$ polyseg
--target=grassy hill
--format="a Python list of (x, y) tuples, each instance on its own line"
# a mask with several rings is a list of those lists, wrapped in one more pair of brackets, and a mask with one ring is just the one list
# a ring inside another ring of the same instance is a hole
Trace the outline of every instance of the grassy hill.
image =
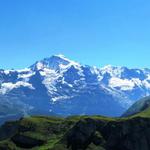
[(132, 105), (122, 116), (124, 117), (131, 116), (135, 114), (139, 113), (145, 110), (150, 107), (150, 96), (146, 97), (145, 97), (139, 100)]
[(53, 117), (35, 116), (20, 119), (20, 120), (5, 123), (0, 129), (0, 150), (61, 150), (134, 150), (150, 150), (150, 108), (140, 113), (127, 118), (110, 118), (99, 116), (74, 116), (66, 118)]

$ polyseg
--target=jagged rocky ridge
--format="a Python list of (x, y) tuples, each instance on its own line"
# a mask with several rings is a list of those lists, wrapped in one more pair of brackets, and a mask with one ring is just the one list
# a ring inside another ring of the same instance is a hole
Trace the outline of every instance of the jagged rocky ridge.
[(53, 56), (42, 60), (37, 62), (28, 68), (21, 70), (0, 70), (0, 122), (13, 118), (17, 118), (23, 115), (32, 115), (30, 114), (45, 115), (54, 114), (66, 116), (70, 115), (83, 114), (98, 114), (110, 116), (118, 116), (122, 114), (126, 109), (138, 99), (139, 99), (150, 94), (150, 69), (129, 69), (125, 67), (119, 67), (107, 66), (103, 68), (92, 67), (78, 63), (68, 59), (61, 55), (55, 55)]

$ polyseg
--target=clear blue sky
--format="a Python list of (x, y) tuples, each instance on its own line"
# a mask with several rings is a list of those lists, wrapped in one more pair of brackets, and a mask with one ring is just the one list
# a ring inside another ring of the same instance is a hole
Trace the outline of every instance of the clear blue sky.
[(137, 67), (150, 67), (150, 0), (0, 0), (0, 68), (23, 68), (32, 64), (37, 60), (56, 54), (63, 54), (68, 57), (84, 64), (102, 66), (109, 64), (120, 66)]

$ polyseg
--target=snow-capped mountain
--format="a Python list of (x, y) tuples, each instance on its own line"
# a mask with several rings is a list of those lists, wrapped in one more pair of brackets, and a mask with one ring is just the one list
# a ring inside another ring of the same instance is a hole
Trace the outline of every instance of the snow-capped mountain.
[(142, 97), (150, 95), (150, 69), (129, 69), (125, 67), (114, 67), (109, 65), (102, 68), (93, 67), (81, 64), (71, 60), (62, 55), (53, 55), (55, 56), (38, 61), (34, 64), (27, 68), (22, 70), (0, 70), (0, 119), (3, 118), (32, 114), (52, 114), (63, 115), (88, 114), (97, 114), (113, 116), (118, 116), (137, 100)]

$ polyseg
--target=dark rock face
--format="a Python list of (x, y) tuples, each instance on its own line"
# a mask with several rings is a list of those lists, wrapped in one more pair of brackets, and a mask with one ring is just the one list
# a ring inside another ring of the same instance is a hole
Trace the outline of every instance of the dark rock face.
[(82, 148), (82, 149), (86, 149), (87, 147), (91, 142), (92, 138), (94, 135), (96, 128), (96, 126), (94, 120), (90, 119), (86, 119), (88, 120), (83, 120), (79, 121), (76, 125), (70, 132), (67, 138), (68, 138), (68, 143), (67, 147), (69, 148), (71, 145), (72, 150), (76, 150)]
[(134, 119), (130, 119), (132, 120), (118, 122), (108, 123), (104, 128), (102, 132), (102, 136), (103, 134), (107, 142), (106, 147), (106, 149), (115, 150), (134, 150), (132, 149), (139, 150), (149, 150), (150, 148), (150, 137), (149, 139), (150, 131), (150, 119), (136, 118)]
[(128, 119), (130, 120), (110, 121), (105, 121), (89, 119), (85, 119), (78, 122), (68, 133), (67, 137), (68, 149), (69, 147), (73, 150), (86, 150), (90, 144), (93, 144), (97, 146), (101, 146), (103, 149), (108, 150), (150, 150), (150, 119), (143, 118), (137, 117), (139, 118)]
[(16, 134), (13, 138), (12, 136), (12, 141), (18, 146), (22, 148), (31, 148), (37, 146), (43, 145), (45, 142), (45, 141), (33, 138), (27, 137), (26, 136), (17, 134), (17, 136)]

